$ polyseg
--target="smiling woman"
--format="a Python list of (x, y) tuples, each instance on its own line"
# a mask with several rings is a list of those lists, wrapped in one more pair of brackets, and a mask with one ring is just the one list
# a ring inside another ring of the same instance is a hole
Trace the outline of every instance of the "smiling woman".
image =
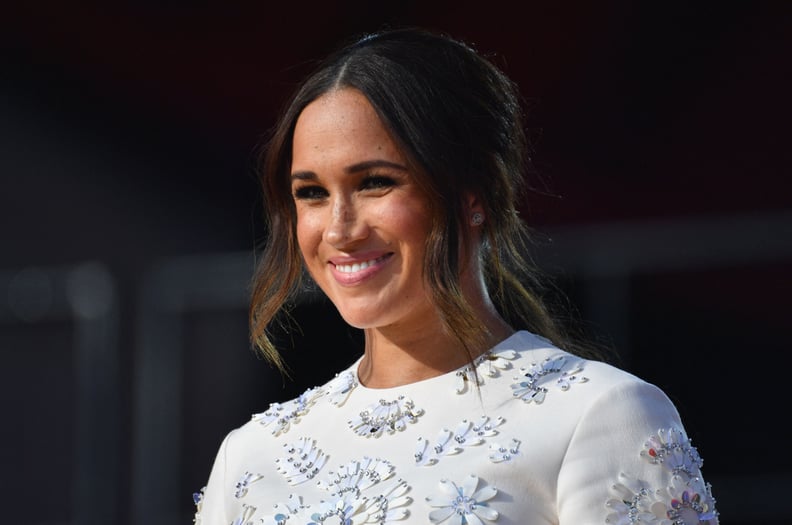
[(266, 147), (261, 174), (270, 234), (258, 269), (250, 311), (251, 337), (275, 365), (283, 365), (266, 332), (276, 316), (300, 291), (305, 271), (329, 298), (347, 323), (364, 331), (365, 351), (330, 381), (284, 403), (276, 403), (225, 437), (205, 488), (196, 495), (196, 521), (205, 525), (363, 523), (556, 524), (657, 522), (678, 524), (719, 523), (713, 495), (701, 476), (702, 461), (688, 437), (676, 408), (659, 388), (612, 365), (565, 338), (542, 302), (538, 276), (526, 262), (526, 228), (516, 212), (529, 165), (518, 88), (495, 66), (469, 46), (446, 36), (412, 28), (368, 35), (330, 55), (295, 93)]
[[(298, 119), (294, 130), (292, 154), (292, 176), (297, 222), (297, 240), (308, 272), (350, 325), (366, 330), (368, 351), (361, 366), (361, 380), (372, 386), (387, 387), (423, 379), (465, 364), (465, 357), (438, 327), (442, 325), (440, 315), (427, 291), (423, 277), (423, 263), (426, 258), (426, 241), (431, 231), (432, 220), (429, 196), (418, 184), (407, 163), (366, 97), (356, 89), (342, 88), (322, 96), (307, 106)], [(505, 325), (492, 307), (484, 308), (486, 292), (481, 280), (463, 279), (471, 284), (468, 297), (477, 307), (475, 314), (490, 326)], [(432, 352), (407, 354), (401, 348), (419, 349), (412, 341), (419, 333), (422, 345), (433, 347)], [(481, 274), (474, 256), (464, 271)], [(380, 358), (386, 359), (387, 366), (374, 367)]]

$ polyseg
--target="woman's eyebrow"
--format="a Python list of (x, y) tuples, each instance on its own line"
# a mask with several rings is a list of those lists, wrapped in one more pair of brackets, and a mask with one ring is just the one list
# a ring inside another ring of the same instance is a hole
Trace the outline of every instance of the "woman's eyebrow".
[[(370, 160), (364, 161), (351, 165), (343, 170), (348, 174), (350, 174), (379, 167), (384, 167), (403, 171), (407, 171), (407, 167), (403, 165), (382, 159), (374, 159)], [(293, 172), (290, 176), (291, 180), (317, 180), (318, 176), (315, 172), (307, 170)]]
[(314, 180), (318, 179), (316, 173), (311, 171), (299, 171), (293, 172), (290, 176), (291, 180)]
[(354, 164), (344, 169), (348, 173), (353, 173), (367, 170), (378, 167), (385, 167), (403, 171), (407, 171), (407, 167), (403, 165), (382, 159), (373, 159)]

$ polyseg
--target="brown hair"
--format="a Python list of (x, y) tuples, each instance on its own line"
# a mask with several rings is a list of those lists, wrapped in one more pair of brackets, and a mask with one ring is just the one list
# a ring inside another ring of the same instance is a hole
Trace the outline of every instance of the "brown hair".
[(543, 282), (537, 269), (527, 257), (529, 233), (516, 208), (525, 195), (526, 176), (530, 168), (529, 149), (523, 125), (523, 105), (516, 85), (494, 64), (471, 47), (448, 36), (406, 27), (367, 35), (336, 51), (322, 62), (293, 94), (263, 150), (260, 175), (268, 234), (255, 274), (249, 316), (252, 341), (272, 363), (284, 372), (284, 363), (271, 341), (269, 327), (281, 311), (288, 311), (301, 292), (306, 273), (296, 240), (296, 214), (289, 181), (293, 129), (301, 111), (314, 100), (333, 89), (353, 88), (365, 95), (408, 160), (411, 169), (432, 203), (433, 226), (427, 241), (424, 275), (447, 332), (456, 336), (468, 356), (488, 338), (487, 328), (476, 316), (460, 290), (460, 255), (471, 242), (467, 228), (466, 195), (476, 195), (486, 218), (480, 254), (491, 298), (504, 319), (515, 329), (527, 329), (565, 347), (570, 347), (545, 305)]

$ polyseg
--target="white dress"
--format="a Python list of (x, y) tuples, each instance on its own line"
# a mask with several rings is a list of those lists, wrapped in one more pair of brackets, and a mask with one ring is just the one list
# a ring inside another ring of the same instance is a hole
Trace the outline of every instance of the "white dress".
[(701, 479), (701, 459), (687, 437), (676, 408), (660, 389), (616, 367), (570, 355), (529, 332), (516, 332), (476, 361), (480, 388), (476, 388), (470, 367), (411, 384), (385, 389), (369, 389), (357, 382), (357, 362), (323, 386), (310, 389), (295, 400), (275, 404), (228, 434), (221, 445), (206, 487), (196, 494), (195, 522), (204, 525), (285, 524), (289, 525), (385, 523), (404, 524), (564, 524), (568, 525), (649, 523), (670, 524), (719, 523), (710, 487)]

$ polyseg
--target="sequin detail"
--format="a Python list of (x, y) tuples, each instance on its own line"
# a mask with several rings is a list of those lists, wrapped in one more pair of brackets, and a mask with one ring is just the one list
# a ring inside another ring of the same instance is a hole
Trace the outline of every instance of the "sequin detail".
[(257, 421), (264, 426), (268, 426), (274, 423), (272, 434), (277, 436), (288, 431), (292, 423), (298, 422), (300, 417), (306, 414), (316, 401), (325, 391), (320, 388), (313, 388), (308, 390), (296, 398), (284, 403), (272, 403), (267, 411), (252, 416), (252, 421)]
[(665, 525), (696, 525), (707, 524), (712, 525), (718, 523), (718, 514), (711, 491), (711, 486), (702, 480), (700, 470), (703, 463), (695, 448), (680, 429), (661, 429), (654, 435), (650, 436), (640, 454), (648, 462), (670, 473), (670, 485), (663, 487), (653, 487), (646, 481), (621, 473), (618, 481), (611, 489), (616, 497), (608, 500), (605, 506), (611, 510), (606, 519), (606, 523), (617, 525), (628, 525), (646, 523)]
[(513, 350), (504, 350), (496, 352), (488, 352), (478, 357), (474, 363), (475, 369), (475, 373), (469, 364), (455, 373), (455, 393), (462, 394), (467, 391), (468, 384), (472, 383), (474, 378), (478, 378), (477, 385), (482, 385), (484, 376), (492, 378), (496, 377), (500, 375), (500, 371), (510, 369), (513, 365), (509, 362), (518, 356), (517, 352)]
[(489, 459), (495, 463), (508, 462), (520, 454), (519, 449), (520, 445), (520, 441), (516, 439), (512, 439), (509, 445), (507, 446), (496, 443), (491, 444), (489, 448)]
[(263, 478), (261, 475), (248, 472), (245, 472), (238, 482), (236, 483), (235, 488), (234, 496), (238, 499), (242, 498), (246, 496), (248, 491), (249, 485)]
[(232, 521), (231, 525), (254, 525), (252, 519), (256, 511), (256, 507), (247, 504), (243, 504), (241, 512), (239, 516)]
[(193, 519), (193, 523), (197, 525), (201, 525), (201, 519), (200, 515), (206, 487), (204, 486), (197, 492), (193, 493), (193, 502), (195, 506), (195, 513)]
[(324, 465), (328, 457), (321, 450), (317, 448), (314, 440), (307, 438), (302, 438), (292, 443), (284, 445), (284, 451), (286, 455), (276, 460), (277, 471), (286, 478), (289, 485), (294, 486), (314, 478)]
[(442, 456), (455, 455), (467, 447), (480, 445), (484, 442), (486, 437), (491, 437), (498, 434), (496, 428), (504, 422), (504, 418), (498, 417), (492, 422), (488, 416), (482, 416), (475, 424), (468, 420), (463, 420), (453, 432), (446, 429), (441, 430), (433, 442), (421, 437), (417, 440), (414, 456), (416, 465), (427, 466), (436, 464)]
[(481, 523), (481, 520), (493, 521), (497, 520), (499, 513), (488, 505), (488, 501), (497, 496), (497, 489), (491, 486), (485, 486), (477, 491), (480, 479), (474, 475), (469, 475), (458, 485), (452, 481), (441, 479), (439, 495), (426, 498), (427, 503), (436, 509), (429, 513), (429, 520), (433, 523), (440, 523), (450, 519), (450, 524), (457, 525)]
[(367, 437), (380, 437), (384, 431), (390, 434), (403, 430), (408, 423), (415, 423), (423, 413), (423, 409), (416, 408), (412, 400), (404, 396), (399, 396), (395, 401), (382, 400), (369, 406), (356, 417), (349, 421), (349, 426), (357, 435)]
[(351, 393), (359, 384), (356, 378), (356, 374), (352, 370), (347, 370), (339, 374), (326, 385), (326, 393), (329, 399), (330, 403), (336, 406), (342, 406), (346, 401)]
[(660, 464), (675, 474), (681, 474), (691, 477), (697, 476), (704, 462), (699, 455), (697, 449), (691, 445), (690, 441), (683, 432), (677, 429), (661, 429), (654, 435), (650, 436), (640, 454), (645, 459), (653, 464)]
[[(302, 498), (295, 494), (291, 494), (286, 502), (280, 503), (273, 505), (274, 514), (262, 518), (259, 523), (273, 525), (285, 525), (293, 517), (298, 516), (305, 512), (306, 506), (302, 504)], [(301, 520), (296, 520), (292, 523), (310, 523), (305, 518)]]
[(545, 399), (554, 378), (556, 387), (562, 391), (568, 390), (572, 384), (586, 382), (588, 378), (578, 375), (583, 368), (577, 367), (565, 371), (566, 359), (565, 355), (552, 358), (548, 358), (539, 364), (534, 363), (529, 367), (520, 369), (523, 379), (519, 377), (515, 378), (518, 382), (512, 384), (513, 396), (529, 403), (541, 404)]
[(516, 351), (512, 350), (504, 350), (498, 352), (485, 354), (484, 359), (478, 364), (477, 369), (479, 372), (488, 377), (495, 377), (499, 376), (501, 371), (512, 369), (512, 360), (516, 359), (518, 355)]
[(407, 483), (399, 479), (394, 479), (395, 470), (392, 464), (386, 461), (366, 457), (359, 461), (351, 461), (344, 465), (335, 473), (330, 473), (329, 478), (318, 483), (317, 487), (329, 494), (315, 505), (305, 504), (299, 496), (292, 494), (287, 502), (278, 504), (273, 507), (274, 513), (261, 519), (260, 523), (268, 525), (284, 525), (289, 524), (302, 525), (320, 524), (328, 521), (334, 524), (370, 523), (383, 524), (404, 519), (410, 514), (406, 508), (413, 500), (405, 494), (410, 490)]

